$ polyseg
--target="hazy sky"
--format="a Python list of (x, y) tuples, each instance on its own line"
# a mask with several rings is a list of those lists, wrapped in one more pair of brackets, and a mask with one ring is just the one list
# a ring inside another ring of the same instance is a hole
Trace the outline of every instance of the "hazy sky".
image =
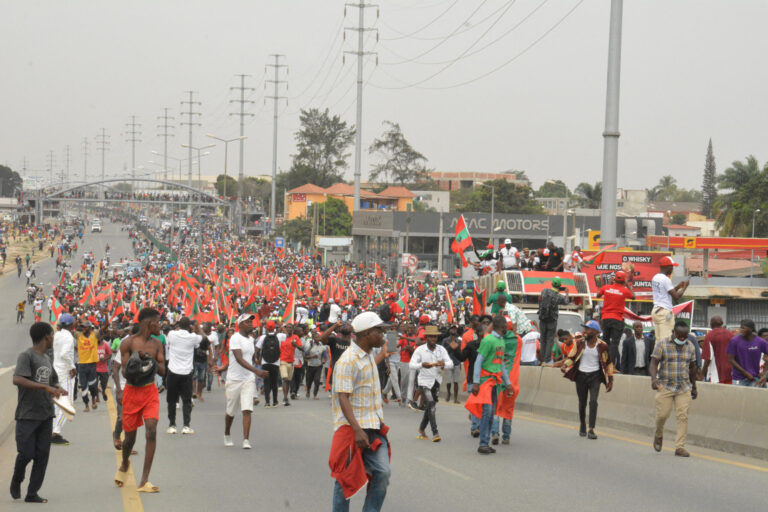
[[(65, 145), (72, 146), (71, 173), (82, 171), (82, 139), (90, 142), (89, 176), (101, 175), (94, 137), (103, 126), (112, 139), (106, 161), (107, 175), (119, 176), (130, 163), (130, 146), (123, 140), (131, 114), (142, 124), (143, 141), (137, 148), (137, 166), (156, 169), (149, 161), (163, 161), (150, 151), (163, 151), (156, 118), (168, 106), (179, 123), (184, 90), (199, 91), (202, 128), (195, 128), (194, 145), (213, 143), (204, 133), (234, 138), (239, 129), (234, 106), (236, 73), (249, 73), (254, 117), (246, 126), (245, 169), (247, 176), (272, 172), (272, 103), (264, 104), (265, 65), (271, 53), (286, 54), (289, 103), (280, 105), (278, 169), (289, 169), (299, 108), (326, 107), (355, 124), (355, 57), (348, 55), (344, 66), (341, 52), (356, 50), (356, 32), (342, 39), (342, 26), (357, 26), (357, 11), (338, 0), (221, 0), (217, 1), (1, 0), (0, 29), (4, 43), (0, 58), (0, 161), (19, 171), (25, 155), (33, 174), (44, 174), (48, 152), (53, 149), (58, 169), (63, 167)], [(366, 10), (366, 25), (378, 27), (380, 40), (370, 33), (365, 50), (379, 53), (365, 59), (363, 145), (366, 149), (387, 119), (399, 123), (410, 142), (440, 171), (525, 170), (537, 186), (547, 179), (562, 179), (572, 187), (581, 181), (601, 180), (610, 0), (381, 0), (378, 20), (375, 9)], [(673, 174), (683, 186), (699, 187), (708, 138), (712, 137), (719, 172), (734, 160), (753, 154), (762, 162), (768, 157), (767, 36), (768, 0), (626, 0), (624, 8), (619, 163), (619, 187), (650, 187), (664, 174)], [(186, 158), (187, 127), (177, 127), (168, 153)], [(223, 169), (223, 145), (203, 159), (203, 175)], [(230, 144), (229, 173), (238, 172), (237, 145)], [(365, 152), (363, 160), (363, 179), (373, 160)]]

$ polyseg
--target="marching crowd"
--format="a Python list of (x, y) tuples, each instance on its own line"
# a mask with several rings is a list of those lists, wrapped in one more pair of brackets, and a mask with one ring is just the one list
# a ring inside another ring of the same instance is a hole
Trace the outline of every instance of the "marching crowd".
[[(557, 329), (558, 309), (571, 301), (557, 277), (541, 295), (535, 320), (514, 304), (502, 280), (484, 305), (455, 283), (428, 283), (389, 277), (376, 268), (323, 265), (316, 255), (274, 250), (262, 241), (240, 241), (220, 225), (210, 225), (200, 243), (178, 243), (170, 253), (156, 250), (141, 232), (128, 231), (135, 257), (142, 258), (142, 267), (122, 273), (103, 272), (103, 264), (92, 257), (76, 269), (62, 262), (59, 280), (47, 298), (51, 322), (36, 321), (30, 329), (33, 347), (19, 355), (13, 383), (19, 387), (16, 435), (18, 452), (10, 494), (19, 499), (27, 463), (34, 461), (25, 500), (38, 503), (51, 443), (66, 446), (67, 404), (54, 406), (52, 399), (82, 400), (84, 413), (97, 409), (111, 387), (118, 413), (113, 433), (113, 446), (123, 454), (113, 482), (124, 485), (139, 427), (145, 427), (146, 447), (138, 491), (152, 493), (160, 490), (148, 480), (157, 442), (160, 397), (166, 395), (169, 434), (193, 435), (193, 401), (203, 402), (215, 381), (222, 384), (226, 396), (224, 446), (234, 446), (232, 427), (239, 412), (242, 420), (242, 449), (248, 449), (253, 407), (288, 407), (299, 397), (318, 400), (320, 391), (330, 391), (334, 432), (329, 462), (334, 479), (333, 510), (348, 510), (349, 498), (367, 484), (366, 510), (381, 510), (391, 472), (383, 405), (392, 402), (419, 412), (417, 439), (441, 442), (436, 409), (439, 395), (458, 404), (461, 392), (467, 391), (468, 435), (478, 439), (478, 454), (494, 454), (496, 444), (509, 445), (521, 365), (552, 365), (575, 383), (581, 436), (594, 440), (600, 384), (610, 393), (616, 372), (649, 376), (656, 395), (655, 449), (661, 451), (664, 424), (674, 406), (678, 423), (675, 455), (686, 456), (687, 409), (697, 395), (696, 382), (706, 375), (712, 359), (722, 382), (729, 376), (741, 385), (765, 385), (768, 344), (751, 320), (742, 321), (738, 335), (724, 328), (717, 317), (701, 348), (685, 322), (675, 322), (671, 305), (683, 295), (688, 284), (673, 286), (669, 278), (674, 261), (666, 257), (653, 281), (655, 334), (650, 337), (638, 323), (628, 331), (618, 313), (633, 293), (621, 271), (598, 293), (604, 300), (600, 321), (587, 319), (578, 333)], [(502, 252), (478, 255), (481, 262), (492, 258), (496, 269), (507, 268), (512, 259)], [(555, 246), (548, 249), (560, 260), (552, 270), (562, 270), (565, 258)], [(515, 250), (515, 268), (523, 264)]]

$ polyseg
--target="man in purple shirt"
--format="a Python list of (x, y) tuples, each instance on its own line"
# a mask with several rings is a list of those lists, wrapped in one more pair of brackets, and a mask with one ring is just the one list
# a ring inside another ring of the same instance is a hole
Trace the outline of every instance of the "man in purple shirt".
[(749, 319), (743, 319), (740, 326), (740, 334), (732, 338), (727, 349), (728, 358), (732, 368), (732, 377), (734, 382), (738, 381), (738, 385), (754, 387), (765, 382), (765, 375), (760, 375), (760, 365), (761, 355), (768, 363), (768, 342), (755, 334), (755, 323)]

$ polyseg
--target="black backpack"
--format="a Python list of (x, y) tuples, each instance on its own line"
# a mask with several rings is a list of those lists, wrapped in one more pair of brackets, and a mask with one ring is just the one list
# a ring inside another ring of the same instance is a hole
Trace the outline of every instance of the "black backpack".
[(273, 364), (280, 360), (280, 342), (275, 334), (266, 334), (262, 346), (262, 357), (267, 364)]
[(541, 301), (539, 307), (539, 316), (540, 320), (548, 321), (555, 320), (558, 316), (558, 294), (551, 289), (547, 289), (541, 293)]

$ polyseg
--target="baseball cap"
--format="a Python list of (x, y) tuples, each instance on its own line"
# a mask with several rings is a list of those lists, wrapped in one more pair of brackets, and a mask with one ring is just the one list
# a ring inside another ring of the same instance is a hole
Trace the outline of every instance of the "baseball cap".
[(679, 264), (674, 262), (672, 258), (668, 256), (665, 256), (660, 259), (659, 264), (660, 267), (669, 266), (679, 266)]
[(512, 244), (511, 239), (508, 238), (504, 240), (504, 244), (506, 245), (507, 244)]
[(614, 280), (619, 283), (622, 283), (626, 281), (626, 273), (623, 271), (616, 271), (614, 275)]
[(59, 318), (59, 322), (58, 320), (59, 325), (64, 326), (69, 326), (73, 324), (74, 322), (74, 318), (71, 314), (67, 313), (63, 313)]
[(560, 277), (554, 277), (552, 280), (552, 287), (554, 288), (558, 288), (561, 286), (562, 282)]
[(487, 246), (487, 249), (494, 249), (494, 245), (491, 243), (490, 242)]
[(237, 324), (239, 324), (256, 317), (252, 314), (249, 313), (245, 313), (240, 315), (237, 319)]
[(328, 301), (329, 304), (334, 304), (334, 302), (335, 302), (333, 298), (329, 298)]
[(269, 331), (273, 331), (276, 329), (276, 325), (274, 321), (273, 320), (269, 320), (266, 324), (266, 329)]
[(431, 319), (429, 315), (425, 314), (422, 314), (419, 319), (419, 323), (422, 324), (427, 324), (429, 323)]
[(375, 312), (367, 311), (356, 316), (351, 323), (352, 329), (357, 333), (359, 333), (378, 326), (383, 326), (384, 324), (383, 320)]
[(595, 320), (590, 320), (585, 323), (581, 325), (582, 327), (589, 328), (596, 330), (600, 333), (601, 329), (599, 323)]
[(506, 284), (503, 280), (499, 280), (496, 286), (497, 290), (503, 290), (506, 288)]

